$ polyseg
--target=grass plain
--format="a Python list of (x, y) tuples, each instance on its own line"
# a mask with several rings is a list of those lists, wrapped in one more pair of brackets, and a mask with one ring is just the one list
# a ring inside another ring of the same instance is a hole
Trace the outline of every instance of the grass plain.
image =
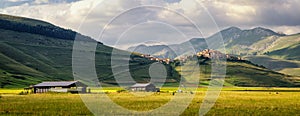
[[(218, 99), (213, 107), (206, 115), (297, 115), (300, 109), (300, 88), (281, 88), (243, 87), (244, 88), (236, 87), (227, 87), (222, 90)], [(18, 95), (21, 89), (0, 89), (0, 115), (93, 115), (88, 109), (82, 101), (79, 94), (53, 93), (40, 94)], [(168, 102), (173, 97), (172, 92), (178, 89), (176, 88), (169, 87), (167, 88), (162, 88), (162, 91), (159, 95), (155, 94), (148, 96), (140, 97), (134, 96), (127, 92), (120, 92), (122, 93), (115, 92), (121, 88), (104, 88), (107, 96), (116, 103), (125, 108), (138, 111), (147, 111), (161, 106)], [(196, 94), (193, 100), (185, 111), (180, 115), (198, 115), (200, 106), (205, 95), (206, 88), (200, 88), (195, 92)], [(113, 109), (109, 109), (113, 112), (119, 113), (118, 111)], [(175, 93), (178, 94), (191, 94), (189, 93)], [(98, 90), (91, 92), (100, 92)]]

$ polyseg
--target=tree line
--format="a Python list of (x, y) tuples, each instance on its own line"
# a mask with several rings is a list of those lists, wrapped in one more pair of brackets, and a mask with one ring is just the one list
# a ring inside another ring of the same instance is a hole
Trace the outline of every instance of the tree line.
[(61, 39), (68, 40), (75, 40), (76, 35), (77, 36), (81, 38), (80, 39), (88, 40), (92, 40), (90, 37), (84, 36), (80, 34), (69, 29), (64, 29), (56, 26), (50, 25), (46, 26), (40, 25), (31, 25), (23, 23), (6, 20), (0, 19), (0, 28), (8, 30), (11, 30), (19, 32), (24, 32), (33, 34), (37, 34), (49, 37)]

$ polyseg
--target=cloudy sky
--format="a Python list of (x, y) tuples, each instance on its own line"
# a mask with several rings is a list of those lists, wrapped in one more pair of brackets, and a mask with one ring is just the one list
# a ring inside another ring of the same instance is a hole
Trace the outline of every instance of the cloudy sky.
[(171, 44), (183, 42), (194, 37), (206, 37), (220, 30), (232, 26), (236, 26), (245, 29), (257, 27), (266, 27), (278, 32), (283, 32), (287, 34), (300, 33), (300, 0), (209, 0), (123, 0), (108, 0), (104, 1), (98, 0), (0, 0), (0, 13), (12, 15), (23, 16), (42, 20), (50, 22), (58, 26), (74, 30), (99, 40), (108, 45), (125, 49), (131, 45), (147, 42), (157, 42), (167, 44)]

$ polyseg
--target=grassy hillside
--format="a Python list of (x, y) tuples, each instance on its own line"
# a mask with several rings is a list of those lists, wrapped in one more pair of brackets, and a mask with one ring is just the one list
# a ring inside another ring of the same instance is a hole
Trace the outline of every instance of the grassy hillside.
[[(228, 61), (226, 64), (226, 74), (224, 86), (245, 86), (250, 87), (254, 86), (267, 87), (271, 87), (275, 86), (282, 87), (292, 86), (299, 85), (300, 80), (297, 78), (282, 74), (254, 64), (248, 61), (240, 60), (242, 61)], [(199, 65), (200, 67), (200, 81), (202, 86), (205, 86), (209, 84), (208, 82), (209, 82), (211, 74), (211, 61), (208, 61), (204, 64)], [(194, 69), (191, 66), (189, 69), (189, 67), (182, 70), (182, 66), (177, 66), (176, 69), (181, 74), (188, 80), (194, 77), (185, 76), (183, 72), (190, 72)], [(194, 61), (188, 61), (188, 62), (183, 65), (185, 65), (191, 63), (198, 63)]]
[[(22, 87), (27, 86), (31, 84), (35, 84), (43, 80), (73, 80), (72, 69), (72, 53), (73, 41), (53, 38), (32, 34), (25, 33), (6, 30), (1, 29), (0, 35), (10, 35), (8, 36), (0, 36), (0, 63), (1, 65), (0, 70), (2, 71), (1, 76), (0, 85), (3, 87)], [(112, 48), (99, 43), (96, 52), (96, 66), (99, 79), (100, 80), (105, 83), (115, 84), (110, 64)], [(153, 62), (134, 54), (131, 55), (135, 60), (130, 62), (130, 72), (134, 78), (138, 81), (144, 81), (149, 80), (149, 76), (148, 71), (149, 67)], [(119, 55), (120, 59), (124, 59), (125, 61), (125, 56)], [(11, 34), (14, 37), (10, 37)], [(119, 52), (125, 52), (124, 50)], [(166, 68), (168, 67), (166, 64)]]
[(264, 39), (255, 43), (254, 42), (252, 46), (251, 44), (251, 49), (253, 49), (249, 52), (257, 52), (258, 54), (262, 54), (270, 56), (270, 57), (290, 60), (300, 60), (300, 56), (299, 54), (300, 46), (299, 48), (300, 42), (300, 34), (294, 34), (296, 35), (283, 36), (279, 37), (277, 36), (273, 36), (267, 37)]
[(252, 55), (247, 57), (246, 58), (258, 64), (264, 65), (266, 67), (273, 70), (278, 71), (285, 74), (292, 75), (300, 75), (300, 69), (299, 71), (300, 65), (300, 61), (299, 63), (300, 57), (300, 34), (295, 34), (293, 35), (277, 37), (279, 36), (271, 36), (266, 38), (251, 45), (252, 50), (248, 51), (248, 52), (252, 54), (255, 53), (257, 54), (253, 56)]
[(296, 44), (289, 46), (288, 47), (277, 50), (271, 52), (267, 52), (266, 55), (273, 57), (285, 59), (290, 60), (298, 60), (299, 62), (300, 58), (300, 43), (299, 43), (297, 44)]
[(274, 41), (270, 43), (273, 43), (265, 49), (264, 52), (270, 52), (286, 48), (300, 43), (300, 34), (293, 34), (295, 35), (283, 36), (278, 38)]
[(260, 55), (258, 56), (249, 56), (244, 59), (246, 59), (251, 61), (257, 64), (263, 65), (264, 66), (269, 69), (282, 73), (290, 75), (299, 76), (300, 76), (299, 71), (300, 73), (300, 68), (299, 70), (300, 65), (300, 61), (292, 60), (288, 60), (276, 58), (273, 58), (269, 56), (264, 55)]

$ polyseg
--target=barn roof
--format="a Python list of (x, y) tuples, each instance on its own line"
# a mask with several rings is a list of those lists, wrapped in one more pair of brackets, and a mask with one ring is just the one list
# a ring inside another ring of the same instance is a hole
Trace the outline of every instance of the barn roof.
[(152, 83), (137, 83), (131, 86), (132, 87), (145, 87), (152, 84), (153, 85)]
[(78, 81), (58, 81), (56, 82), (43, 82), (33, 86), (36, 87), (65, 87), (69, 86), (73, 84), (76, 84), (77, 83), (82, 85), (83, 84)]

